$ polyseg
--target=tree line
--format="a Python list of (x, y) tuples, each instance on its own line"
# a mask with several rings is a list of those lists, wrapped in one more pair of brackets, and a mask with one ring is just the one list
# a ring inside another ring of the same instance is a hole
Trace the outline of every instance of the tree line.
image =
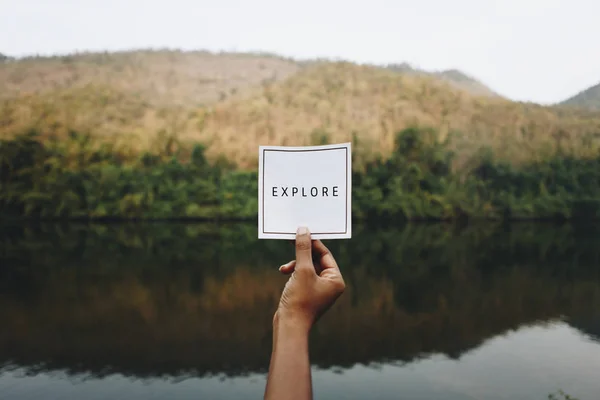
[[(134, 157), (125, 156), (113, 147), (98, 142), (90, 136), (72, 132), (69, 138), (58, 141), (40, 140), (39, 132), (31, 131), (0, 142), (0, 214), (4, 217), (103, 219), (252, 219), (257, 217), (257, 171), (238, 170), (231, 161), (208, 162), (203, 144), (195, 144), (187, 151), (145, 152)], [(592, 219), (600, 216), (600, 154), (593, 158), (578, 158), (558, 152), (551, 157), (526, 164), (516, 165), (495, 158), (492, 150), (483, 148), (477, 156), (460, 169), (455, 166), (457, 157), (451, 146), (452, 135), (441, 141), (434, 129), (408, 128), (397, 133), (393, 154), (363, 163), (353, 171), (353, 217), (358, 220), (375, 221), (404, 220), (452, 220), (472, 218), (499, 219)], [(356, 151), (353, 157), (360, 157), (360, 143), (354, 143)]]

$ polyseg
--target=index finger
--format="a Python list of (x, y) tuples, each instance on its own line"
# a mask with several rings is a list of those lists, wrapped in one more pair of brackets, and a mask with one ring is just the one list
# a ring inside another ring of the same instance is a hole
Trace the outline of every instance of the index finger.
[(318, 256), (321, 261), (320, 263), (323, 270), (328, 269), (334, 269), (339, 271), (339, 268), (335, 259), (329, 249), (323, 244), (321, 240), (313, 240), (313, 246), (314, 254)]

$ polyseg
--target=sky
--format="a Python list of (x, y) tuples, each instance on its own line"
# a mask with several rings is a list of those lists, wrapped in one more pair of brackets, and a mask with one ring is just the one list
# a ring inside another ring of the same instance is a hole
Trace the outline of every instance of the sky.
[(549, 104), (563, 100), (600, 81), (600, 1), (596, 0), (394, 0), (305, 0), (292, 2), (283, 0), (171, 0), (165, 1), (143, 0), (0, 0), (0, 52), (12, 56), (62, 54), (78, 51), (124, 50), (142, 48), (176, 48), (186, 50), (265, 51), (302, 59), (321, 57), (373, 64), (399, 63), (404, 62), (426, 70), (458, 69), (478, 79), (498, 93), (511, 99)]

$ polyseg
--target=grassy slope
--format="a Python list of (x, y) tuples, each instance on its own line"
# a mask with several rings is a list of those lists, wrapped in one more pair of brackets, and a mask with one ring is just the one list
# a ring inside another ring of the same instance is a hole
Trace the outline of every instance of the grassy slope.
[(455, 143), (460, 162), (464, 163), (472, 153), (483, 145), (491, 145), (498, 155), (518, 161), (544, 156), (544, 152), (553, 152), (560, 140), (566, 149), (580, 155), (594, 154), (597, 144), (592, 140), (584, 147), (580, 141), (587, 134), (600, 133), (600, 114), (584, 113), (509, 101), (501, 98), (474, 96), (447, 83), (430, 77), (411, 74), (405, 75), (383, 69), (344, 63), (330, 63), (306, 69), (287, 80), (270, 85), (260, 93), (248, 99), (232, 99), (216, 106), (205, 114), (201, 136), (212, 143), (211, 151), (219, 151), (249, 167), (256, 161), (256, 147), (260, 144), (301, 145), (328, 139), (331, 143), (358, 139), (364, 152), (388, 155), (392, 148), (395, 133), (406, 126), (418, 124), (438, 127), (442, 135), (457, 130), (465, 133)]
[(141, 51), (109, 54), (86, 54), (62, 57), (25, 59), (0, 65), (0, 137), (12, 135), (31, 127), (38, 127), (44, 134), (62, 136), (72, 130), (89, 133), (125, 143), (138, 149), (151, 147), (158, 137), (201, 140), (210, 145), (210, 156), (225, 155), (243, 167), (254, 167), (258, 144), (304, 144), (358, 140), (363, 160), (376, 154), (389, 154), (395, 132), (409, 125), (419, 124), (437, 127), (443, 136), (454, 129), (465, 133), (455, 144), (460, 156), (457, 163), (467, 163), (470, 155), (483, 145), (491, 145), (499, 155), (517, 161), (538, 157), (554, 150), (559, 142), (569, 151), (579, 155), (595, 154), (595, 138), (582, 143), (582, 136), (600, 132), (600, 115), (518, 103), (487, 95), (474, 95), (467, 85), (459, 85), (462, 74), (455, 72), (432, 74), (399, 73), (390, 69), (344, 63), (322, 62), (302, 64), (274, 56), (255, 54), (214, 54), (205, 52)]
[(70, 56), (25, 59), (0, 65), (0, 136), (9, 136), (31, 127), (42, 128), (43, 133), (61, 135), (73, 130), (114, 138), (133, 135), (146, 143), (159, 132), (171, 134), (187, 129), (191, 110), (221, 101), (235, 95), (242, 97), (260, 84), (285, 79), (299, 70), (300, 66), (293, 61), (269, 55), (166, 51), (137, 51), (117, 53), (87, 53)]
[(600, 83), (587, 89), (582, 91), (574, 96), (560, 103), (565, 106), (571, 106), (596, 110), (600, 111)]
[(475, 95), (482, 96), (499, 97), (499, 95), (481, 82), (474, 78), (458, 70), (454, 69), (432, 72), (414, 68), (405, 62), (401, 64), (392, 64), (387, 66), (386, 68), (393, 71), (407, 74), (411, 74), (434, 77), (449, 82), (457, 88), (464, 90)]
[(46, 93), (57, 89), (74, 88), (84, 88), (90, 86), (108, 86), (139, 97), (151, 104), (161, 106), (189, 106), (209, 104), (245, 90), (263, 82), (283, 79), (298, 71), (300, 67), (296, 62), (270, 55), (167, 51), (138, 51), (134, 52), (104, 53), (86, 53), (69, 56), (42, 58), (31, 58), (5, 64), (0, 67), (0, 98), (9, 98), (19, 95)]
[(487, 96), (491, 96), (495, 97), (500, 96), (482, 83), (475, 79), (465, 74), (460, 71), (455, 69), (451, 69), (435, 73), (435, 75), (455, 85), (456, 87), (465, 89), (471, 93), (477, 95)]

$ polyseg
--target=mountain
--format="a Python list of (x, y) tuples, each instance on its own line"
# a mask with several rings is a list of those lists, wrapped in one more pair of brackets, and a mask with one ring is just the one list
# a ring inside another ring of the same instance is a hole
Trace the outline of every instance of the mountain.
[(34, 57), (22, 59), (0, 67), (0, 99), (22, 95), (43, 94), (56, 90), (84, 88), (88, 86), (106, 87), (136, 96), (151, 104), (162, 105), (200, 105), (212, 103), (238, 93), (244, 93), (248, 88), (258, 86), (262, 83), (284, 79), (298, 71), (299, 65), (294, 61), (267, 54), (213, 53), (203, 51), (189, 52), (161, 50), (157, 51), (139, 51), (108, 53), (85, 53), (52, 57)]
[(586, 108), (592, 110), (600, 110), (600, 82), (598, 84), (582, 91), (574, 96), (562, 102), (561, 105), (582, 108)]
[(385, 67), (328, 61), (299, 62), (269, 54), (249, 54), (145, 50), (114, 53), (87, 53), (53, 57), (33, 57), (0, 64), (0, 137), (11, 136), (34, 128), (45, 137), (61, 137), (75, 131), (101, 137), (112, 143), (124, 143), (134, 151), (144, 151), (166, 136), (179, 142), (200, 141), (208, 146), (208, 157), (227, 157), (242, 167), (254, 168), (257, 156), (256, 147), (261, 144), (300, 145), (354, 141), (363, 161), (391, 153), (397, 131), (410, 126), (418, 125), (438, 128), (441, 138), (453, 133), (458, 163), (468, 164), (470, 157), (484, 146), (493, 148), (496, 156), (519, 163), (539, 156), (559, 147), (581, 157), (594, 151), (596, 138), (588, 139), (587, 134), (600, 131), (600, 113), (582, 112), (564, 107), (551, 107), (513, 102), (498, 96), (474, 79), (456, 70), (425, 72), (403, 64)]
[(472, 77), (467, 75), (459, 70), (453, 69), (441, 71), (434, 71), (432, 72), (412, 67), (409, 63), (402, 63), (400, 64), (391, 64), (386, 66), (386, 68), (396, 72), (408, 74), (423, 75), (438, 78), (446, 81), (458, 88), (475, 95), (495, 97), (499, 96), (499, 95), (479, 81)]
[(498, 156), (516, 162), (526, 161), (556, 147), (560, 141), (569, 142), (570, 151), (582, 155), (590, 147), (579, 146), (581, 138), (591, 131), (600, 131), (600, 115), (575, 113), (566, 110), (514, 102), (499, 97), (479, 96), (457, 88), (455, 84), (425, 74), (399, 73), (388, 69), (345, 63), (330, 62), (306, 68), (287, 79), (267, 86), (264, 90), (244, 99), (232, 98), (203, 113), (203, 130), (198, 136), (211, 143), (211, 150), (230, 157), (246, 167), (256, 163), (256, 148), (260, 144), (306, 145), (326, 142), (337, 143), (351, 140), (360, 144), (361, 159), (388, 155), (393, 149), (396, 132), (405, 127), (417, 125), (436, 127), (442, 137), (455, 132), (454, 144), (460, 163), (468, 163), (469, 158), (483, 146), (491, 146)]
[[(204, 51), (141, 50), (109, 53), (85, 53), (48, 57), (30, 57), (16, 60), (0, 53), (0, 60), (14, 60), (0, 68), (0, 99), (24, 95), (41, 95), (56, 90), (85, 88), (89, 86), (106, 87), (136, 96), (152, 104), (165, 106), (182, 105), (208, 105), (248, 91), (265, 84), (283, 80), (308, 67), (333, 63), (326, 60), (317, 60), (301, 62), (265, 53), (215, 53)], [(394, 64), (386, 67), (396, 72), (428, 76), (449, 82), (457, 87), (475, 95), (494, 96), (494, 92), (478, 81), (457, 70), (430, 72), (413, 68), (407, 64)]]
[(472, 77), (467, 75), (460, 71), (455, 69), (445, 70), (446, 71), (438, 72), (434, 73), (434, 75), (446, 80), (454, 85), (459, 88), (466, 90), (475, 95), (488, 96), (499, 96), (499, 95), (479, 81)]

